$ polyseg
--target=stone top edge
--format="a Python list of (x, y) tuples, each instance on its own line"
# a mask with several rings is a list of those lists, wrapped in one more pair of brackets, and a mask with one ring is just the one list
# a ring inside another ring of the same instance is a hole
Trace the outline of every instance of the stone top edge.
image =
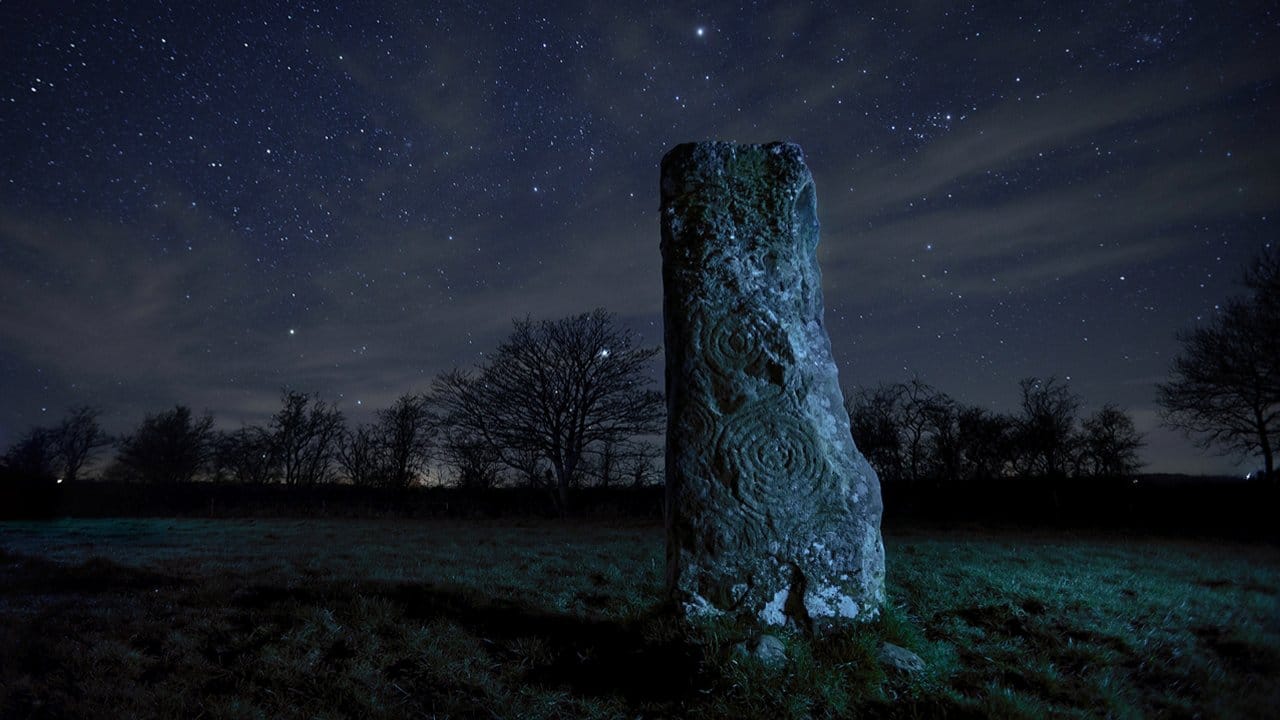
[(774, 141), (763, 143), (741, 143), (732, 141), (708, 140), (682, 143), (676, 145), (663, 156), (661, 165), (664, 170), (672, 163), (688, 159), (696, 154), (713, 155), (721, 155), (744, 152), (761, 151), (791, 156), (803, 164), (804, 156), (802, 148), (796, 143), (788, 141)]
[(725, 141), (703, 141), (677, 144), (662, 159), (660, 173), (661, 198), (663, 206), (672, 199), (702, 188), (722, 186), (730, 176), (737, 175), (745, 168), (748, 175), (765, 173), (769, 182), (779, 183), (797, 193), (805, 185), (812, 182), (812, 176), (807, 166), (802, 149), (798, 144), (781, 141), (765, 143), (740, 143)]

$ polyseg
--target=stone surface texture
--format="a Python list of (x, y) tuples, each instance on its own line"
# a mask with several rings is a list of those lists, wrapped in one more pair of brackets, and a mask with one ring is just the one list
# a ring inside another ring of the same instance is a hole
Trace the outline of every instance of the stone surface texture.
[(664, 157), (660, 176), (668, 426), (666, 443), (667, 589), (689, 616), (728, 614), (818, 634), (847, 621), (874, 619), (884, 598), (884, 557), (880, 529), (882, 507), (878, 477), (853, 443), (826, 331), (816, 251), (818, 232), (815, 186), (798, 145), (781, 143), (759, 145), (707, 142), (678, 145)]

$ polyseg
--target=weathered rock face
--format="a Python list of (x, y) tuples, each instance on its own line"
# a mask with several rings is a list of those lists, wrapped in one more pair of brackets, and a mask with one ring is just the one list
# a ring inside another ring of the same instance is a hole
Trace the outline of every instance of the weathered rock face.
[(825, 329), (816, 248), (818, 237), (815, 188), (799, 147), (791, 144), (746, 145), (708, 142), (678, 145), (663, 158), (661, 180), (665, 334), (668, 419), (666, 451), (667, 588), (689, 615), (725, 613), (749, 616), (766, 625), (792, 625), (803, 631), (820, 633), (846, 620), (875, 618), (884, 597), (884, 560), (880, 529), (882, 506), (877, 475), (854, 445)]

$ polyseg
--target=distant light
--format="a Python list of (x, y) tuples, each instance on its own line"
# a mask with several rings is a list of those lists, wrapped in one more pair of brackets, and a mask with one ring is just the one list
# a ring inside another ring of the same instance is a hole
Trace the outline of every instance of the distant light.
[(705, 37), (705, 28), (701, 26), (698, 26), (695, 31), (697, 37)]
[(604, 348), (599, 351), (599, 357), (604, 358), (609, 357), (610, 353), (608, 348)]
[(56, 481), (57, 484), (62, 484), (63, 482), (63, 478), (57, 478)]
[(291, 336), (296, 334), (296, 330), (291, 328), (288, 332)]

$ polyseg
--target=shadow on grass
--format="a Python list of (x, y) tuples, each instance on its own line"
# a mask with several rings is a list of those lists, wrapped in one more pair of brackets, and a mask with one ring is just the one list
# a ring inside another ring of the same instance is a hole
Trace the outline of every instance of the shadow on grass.
[[(547, 611), (452, 588), (403, 583), (318, 583), (291, 586), (267, 582), (245, 586), (232, 577), (189, 581), (96, 558), (79, 564), (60, 564), (39, 558), (0, 555), (0, 716), (26, 715), (42, 707), (74, 715), (89, 705), (94, 694), (113, 696), (131, 682), (141, 688), (159, 683), (185, 687), (200, 697), (236, 698), (247, 692), (263, 705), (262, 692), (296, 692), (309, 681), (301, 670), (277, 677), (262, 669), (325, 616), (351, 625), (350, 632), (311, 635), (303, 651), (318, 658), (314, 667), (337, 684), (346, 681), (357, 654), (369, 659), (369, 648), (382, 644), (389, 652), (373, 654), (379, 686), (393, 694), (413, 692), (416, 707), (477, 708), (486, 705), (485, 690), (460, 670), (478, 654), (508, 682), (586, 697), (621, 700), (632, 706), (675, 707), (712, 681), (702, 667), (703, 649), (678, 633), (661, 608), (625, 621)], [(446, 657), (442, 666), (424, 666), (422, 656), (409, 648), (423, 629), (451, 626), (468, 638), (465, 653)], [(87, 650), (112, 651), (112, 663), (138, 670), (111, 687), (86, 688), (71, 679)], [(386, 611), (383, 625), (361, 619), (371, 606)], [(177, 636), (190, 638), (180, 646), (173, 645)]]
[[(706, 687), (699, 672), (703, 653), (699, 646), (662, 630), (670, 615), (658, 607), (630, 623), (570, 614), (558, 614), (443, 587), (405, 583), (319, 584), (302, 587), (258, 583), (242, 588), (204, 588), (204, 601), (241, 611), (234, 626), (249, 635), (256, 621), (273, 618), (286, 624), (300, 606), (329, 607), (347, 605), (358, 596), (392, 602), (409, 621), (450, 620), (483, 640), (498, 661), (518, 662), (507, 647), (523, 638), (538, 638), (544, 649), (542, 661), (526, 670), (524, 681), (593, 696), (622, 696), (633, 702), (672, 702)], [(28, 557), (0, 555), (0, 597), (23, 597), (50, 600), (113, 594), (128, 596), (193, 587), (188, 581), (98, 558), (71, 565)], [(270, 639), (258, 633), (256, 643), (231, 643), (229, 638), (212, 638), (214, 660), (254, 652)], [(339, 660), (343, 648), (326, 648), (326, 656)]]
[(96, 556), (78, 564), (62, 564), (39, 558), (13, 555), (0, 551), (0, 596), (31, 595), (39, 596), (76, 594), (87, 595), (176, 588), (186, 583), (182, 580), (152, 571), (125, 566)]
[(620, 696), (634, 703), (669, 703), (706, 689), (701, 671), (703, 652), (699, 646), (663, 630), (670, 615), (660, 606), (629, 622), (550, 612), (445, 587), (404, 583), (367, 583), (356, 586), (326, 586), (295, 588), (259, 584), (233, 592), (232, 605), (248, 610), (269, 612), (275, 607), (297, 604), (328, 606), (350, 600), (352, 594), (388, 601), (400, 609), (405, 620), (419, 623), (441, 619), (453, 622), (480, 639), (497, 662), (517, 664), (522, 661), (509, 649), (523, 639), (538, 638), (544, 651), (541, 660), (527, 669), (522, 678), (525, 682), (572, 691), (575, 695)]
[(1200, 625), (1191, 628), (1191, 632), (1202, 644), (1206, 646), (1228, 667), (1234, 672), (1251, 673), (1273, 677), (1280, 673), (1280, 652), (1271, 647), (1260, 644), (1242, 636), (1236, 631), (1212, 625)]

